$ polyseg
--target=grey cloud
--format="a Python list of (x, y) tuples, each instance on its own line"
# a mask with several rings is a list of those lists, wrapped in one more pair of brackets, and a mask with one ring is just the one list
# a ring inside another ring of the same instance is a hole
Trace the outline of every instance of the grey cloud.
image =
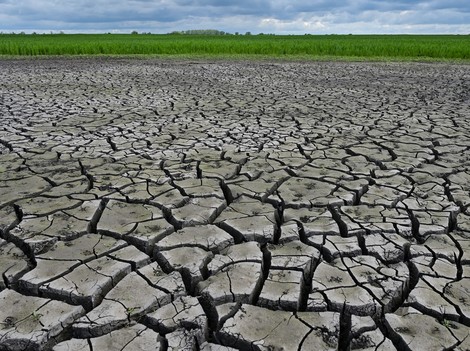
[[(66, 28), (71, 31), (104, 30), (132, 28), (136, 27), (156, 32), (193, 28), (204, 28), (217, 25), (217, 29), (237, 31), (270, 29), (276, 31), (276, 26), (259, 28), (262, 20), (273, 19), (274, 23), (289, 22), (291, 28), (304, 19), (312, 18), (320, 23), (336, 23), (337, 27), (330, 27), (330, 31), (335, 33), (335, 28), (347, 28), (348, 24), (353, 29), (358, 30), (356, 23), (372, 21), (379, 33), (389, 25), (405, 25), (409, 28), (415, 25), (441, 25), (440, 29), (448, 27), (450, 33), (460, 24), (459, 30), (470, 30), (468, 15), (470, 11), (470, 2), (459, 0), (398, 0), (394, 1), (384, 0), (244, 0), (74, 0), (67, 1), (52, 0), (0, 0), (0, 30), (11, 30), (29, 28), (35, 28), (47, 30), (58, 30)], [(301, 25), (294, 32), (305, 30)]]

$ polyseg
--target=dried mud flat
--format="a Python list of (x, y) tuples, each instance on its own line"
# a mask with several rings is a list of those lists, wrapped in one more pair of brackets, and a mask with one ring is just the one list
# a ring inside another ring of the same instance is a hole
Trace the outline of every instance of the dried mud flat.
[(0, 60), (0, 350), (372, 350), (470, 350), (470, 66), (438, 64), (355, 63), (205, 62), (109, 59)]

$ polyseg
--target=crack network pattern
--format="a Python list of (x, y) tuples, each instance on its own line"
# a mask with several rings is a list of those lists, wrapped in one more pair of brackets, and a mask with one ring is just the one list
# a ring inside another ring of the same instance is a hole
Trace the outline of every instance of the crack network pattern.
[(470, 350), (470, 66), (453, 64), (379, 63), (207, 62), (111, 59), (0, 60), (0, 350), (351, 350)]

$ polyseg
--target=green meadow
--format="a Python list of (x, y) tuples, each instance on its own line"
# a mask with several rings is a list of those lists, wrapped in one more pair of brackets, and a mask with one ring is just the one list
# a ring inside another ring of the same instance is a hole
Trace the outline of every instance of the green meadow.
[(400, 60), (470, 60), (470, 35), (295, 35), (284, 36), (278, 35), (195, 35), (173, 34), (160, 35), (146, 34), (38, 34), (34, 35), (14, 34), (0, 34), (0, 56), (44, 56), (67, 55), (137, 55), (235, 58), (240, 57), (260, 57), (312, 59), (333, 58)]

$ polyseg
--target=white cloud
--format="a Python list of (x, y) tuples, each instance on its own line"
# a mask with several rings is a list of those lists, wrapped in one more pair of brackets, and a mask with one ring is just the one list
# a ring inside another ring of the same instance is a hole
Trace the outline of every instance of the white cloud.
[(0, 0), (0, 31), (34, 31), (43, 32), (63, 30), (67, 32), (106, 32), (116, 30), (124, 33), (133, 30), (157, 33), (164, 33), (176, 30), (213, 28), (231, 32), (299, 33), (428, 33), (470, 33), (470, 2), (459, 0), (396, 0), (392, 2), (387, 0), (253, 0), (73, 0), (66, 1), (53, 0)]

